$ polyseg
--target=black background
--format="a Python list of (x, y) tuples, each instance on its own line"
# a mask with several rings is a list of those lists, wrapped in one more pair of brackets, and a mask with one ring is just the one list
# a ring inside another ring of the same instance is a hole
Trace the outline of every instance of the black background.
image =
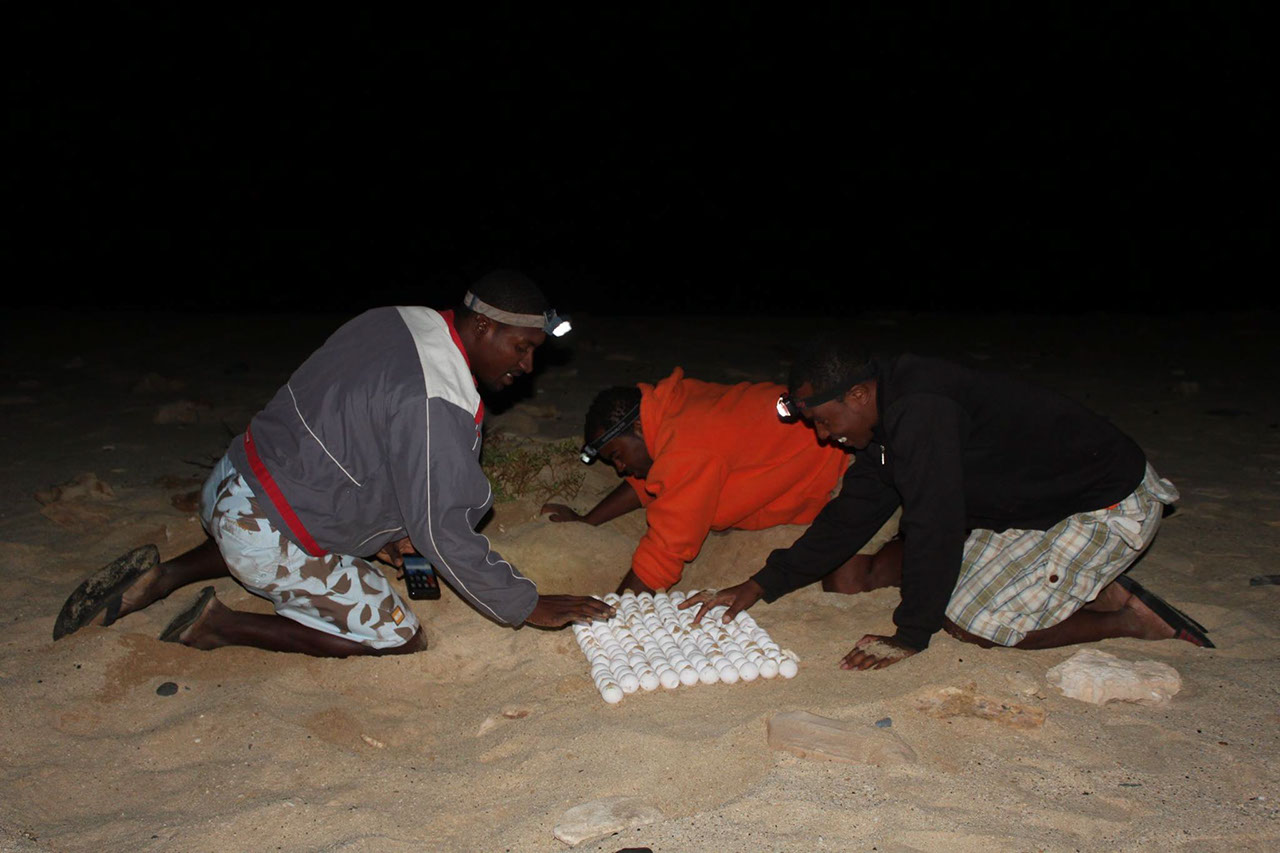
[(1275, 212), (1272, 64), (1262, 6), (1215, 4), (944, 4), (685, 4), (566, 8), (542, 4), (493, 4), (468, 12), (398, 15), (373, 11), (140, 5), (22, 13), (9, 26), (9, 225), (3, 250), (12, 304), (85, 308), (345, 312), (385, 303), (452, 304), (468, 280), (495, 266), (519, 266), (534, 275), (563, 310), (605, 313), (816, 314), (876, 308), (921, 311), (1157, 312), (1276, 307), (1271, 259)]

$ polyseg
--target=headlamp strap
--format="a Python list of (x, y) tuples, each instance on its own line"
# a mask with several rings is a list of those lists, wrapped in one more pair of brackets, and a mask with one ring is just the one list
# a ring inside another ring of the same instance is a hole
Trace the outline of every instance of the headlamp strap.
[(548, 318), (547, 314), (519, 314), (505, 311), (485, 302), (468, 290), (464, 296), (463, 302), (464, 306), (475, 312), (509, 325), (521, 327), (543, 329), (547, 323)]
[(604, 445), (624, 432), (638, 419), (640, 407), (638, 404), (631, 409), (615, 424), (593, 441), (584, 445), (583, 450), (584, 457), (595, 458)]
[(801, 399), (796, 399), (794, 403), (803, 408), (811, 408), (833, 400), (841, 396), (852, 387), (877, 375), (878, 371), (878, 364), (874, 359), (869, 361), (859, 369), (855, 369), (842, 380), (824, 392), (816, 392), (808, 397)]

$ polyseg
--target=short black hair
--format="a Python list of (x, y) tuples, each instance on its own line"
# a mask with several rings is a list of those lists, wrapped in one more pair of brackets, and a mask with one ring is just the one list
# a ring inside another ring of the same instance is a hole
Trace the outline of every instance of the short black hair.
[[(637, 386), (614, 386), (606, 389), (597, 394), (589, 408), (585, 419), (584, 438), (589, 442), (596, 434), (601, 434), (615, 426), (634, 408), (640, 404), (642, 394)], [(634, 433), (634, 425), (623, 433)]]
[(874, 370), (874, 362), (866, 352), (842, 336), (828, 336), (818, 340), (806, 348), (791, 366), (788, 383), (789, 392), (795, 396), (800, 386), (809, 383), (815, 392), (835, 390), (837, 385), (849, 381), (851, 377), (861, 376), (865, 378), (849, 382), (850, 387), (870, 377)]
[[(485, 275), (470, 285), (468, 290), (482, 301), (500, 310), (515, 314), (525, 314), (542, 315), (550, 306), (548, 300), (539, 287), (527, 276), (515, 270), (499, 269)], [(464, 305), (459, 304), (455, 309), (455, 315), (462, 317), (475, 313)]]

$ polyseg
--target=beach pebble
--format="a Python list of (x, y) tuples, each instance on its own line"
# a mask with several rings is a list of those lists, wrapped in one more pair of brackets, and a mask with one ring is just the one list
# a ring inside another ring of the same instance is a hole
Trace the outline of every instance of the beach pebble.
[(175, 695), (178, 690), (178, 685), (174, 682), (169, 681), (161, 684), (156, 688), (156, 694), (160, 696), (170, 696)]

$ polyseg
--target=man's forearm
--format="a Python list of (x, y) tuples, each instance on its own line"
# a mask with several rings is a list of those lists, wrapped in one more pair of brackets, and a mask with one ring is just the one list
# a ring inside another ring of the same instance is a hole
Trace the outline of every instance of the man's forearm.
[(640, 498), (633, 487), (628, 482), (623, 482), (593, 508), (581, 517), (583, 521), (594, 526), (599, 525), (639, 508), (641, 504)]

